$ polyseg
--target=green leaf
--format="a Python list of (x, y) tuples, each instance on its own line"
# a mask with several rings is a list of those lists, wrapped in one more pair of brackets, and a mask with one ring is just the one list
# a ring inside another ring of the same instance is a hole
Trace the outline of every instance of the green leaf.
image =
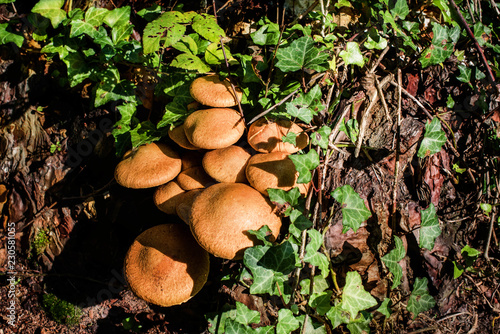
[(137, 125), (137, 126), (130, 130), (131, 140), (133, 147), (137, 147), (143, 144), (150, 143), (159, 140), (163, 135), (157, 130), (155, 125), (150, 121), (143, 121)]
[(305, 69), (309, 69), (320, 72), (328, 69), (328, 65), (326, 61), (328, 57), (328, 54), (318, 47), (314, 47), (314, 42), (312, 38), (308, 36), (304, 36), (295, 40), (287, 47), (280, 48), (276, 53), (276, 57), (278, 61), (275, 66), (284, 72), (291, 72)]
[(19, 47), (21, 47), (24, 41), (24, 37), (20, 34), (14, 33), (6, 30), (10, 28), (8, 23), (3, 23), (1, 24), (0, 25), (0, 44), (8, 44), (6, 43), (12, 42), (18, 46)]
[(417, 317), (419, 313), (424, 312), (430, 309), (435, 306), (435, 301), (433, 297), (429, 294), (428, 287), (428, 282), (427, 278), (419, 278), (417, 277), (414, 284), (414, 288), (409, 298), (408, 303), (407, 309), (414, 314), (413, 320)]
[(97, 107), (101, 106), (109, 102), (123, 100), (128, 102), (132, 102), (136, 100), (135, 93), (135, 85), (130, 81), (126, 79), (117, 82), (109, 81), (101, 81), (97, 87), (96, 91), (95, 96), (94, 106)]
[(143, 18), (148, 22), (149, 22), (155, 19), (161, 14), (162, 10), (161, 6), (157, 5), (158, 4), (153, 4), (153, 5), (147, 8), (143, 8), (143, 9), (137, 12), (137, 15)]
[(289, 132), (287, 135), (283, 136), (282, 136), (281, 140), (285, 143), (289, 143), (295, 146), (296, 146), (296, 141), (297, 133), (293, 132)]
[(313, 145), (317, 145), (323, 149), (327, 149), (329, 144), (329, 134), (330, 136), (332, 130), (329, 126), (325, 125), (322, 127), (317, 131), (311, 134), (311, 141)]
[[(205, 62), (211, 65), (217, 65), (225, 63), (225, 59), (224, 54), (222, 50), (219, 46), (220, 43), (211, 43), (207, 48), (204, 55)], [(228, 46), (224, 45), (225, 54), (229, 64), (233, 65), (238, 62), (233, 57)]]
[(329, 275), (329, 261), (325, 254), (318, 251), (323, 244), (323, 235), (317, 230), (312, 229), (307, 231), (307, 233), (310, 239), (306, 247), (306, 253), (304, 257), (304, 261), (318, 267), (321, 271), (322, 277), (325, 278)]
[(178, 42), (173, 45), (174, 48), (182, 52), (189, 53), (195, 55), (199, 54), (198, 53), (198, 46), (196, 42), (191, 36), (187, 35), (188, 36), (183, 36)]
[(334, 329), (336, 328), (340, 325), (344, 323), (349, 323), (350, 321), (347, 311), (342, 308), (342, 303), (340, 303), (333, 307), (327, 312), (326, 317), (331, 321), (333, 330)]
[(81, 54), (77, 52), (73, 52), (65, 55), (62, 59), (64, 63), (65, 63), (67, 67), (68, 78), (71, 88), (79, 84), (92, 75), (93, 71), (91, 67), (90, 68)]
[(346, 282), (345, 286), (343, 290), (342, 299), (342, 308), (348, 312), (351, 316), (351, 319), (356, 319), (359, 311), (365, 310), (378, 304), (374, 297), (372, 297), (370, 293), (365, 291), (362, 282), (361, 277), (358, 272), (354, 271), (346, 273)]
[(354, 64), (359, 66), (363, 68), (365, 61), (361, 52), (359, 48), (359, 46), (357, 42), (347, 42), (346, 45), (346, 49), (341, 51), (339, 55), (344, 61), (346, 65)]
[(312, 120), (314, 115), (316, 115), (323, 106), (321, 102), (321, 98), (322, 94), (319, 85), (315, 85), (307, 94), (300, 93), (293, 101), (286, 103), (286, 107), (287, 113), (293, 117), (296, 117), (306, 123), (310, 123)]
[(456, 34), (458, 31), (454, 28), (450, 30), (446, 27), (436, 23), (433, 23), (433, 36), (432, 45), (427, 49), (423, 52), (419, 60), (424, 68), (428, 66), (433, 65), (439, 64), (443, 62), (450, 57), (453, 52), (454, 46), (454, 39), (459, 38)]
[(116, 8), (108, 12), (103, 21), (110, 27), (113, 28), (124, 25), (129, 25), (129, 21), (131, 13), (131, 7), (129, 6), (123, 6), (125, 7)]
[(381, 258), (382, 260), (394, 277), (393, 280), (392, 289), (396, 288), (401, 282), (403, 275), (402, 268), (398, 262), (402, 260), (406, 253), (403, 244), (402, 240), (398, 237), (394, 235), (395, 248)]
[(271, 188), (267, 189), (268, 194), (271, 201), (283, 205), (287, 203), (292, 207), (298, 204), (298, 201), (301, 195), (298, 187), (295, 187), (288, 191), (287, 191), (280, 189), (273, 189)]
[(455, 261), (452, 261), (454, 266), (453, 275), (454, 279), (456, 279), (462, 275), (465, 270), (465, 268), (460, 264)]
[(461, 254), (465, 254), (464, 253), (469, 257), (475, 257), (479, 256), (482, 252), (476, 249), (471, 247), (468, 244), (461, 249)]
[(192, 54), (182, 53), (172, 60), (171, 66), (180, 68), (188, 70), (192, 70), (196, 71), (200, 73), (205, 73), (210, 71), (210, 67), (206, 64), (198, 57)]
[(292, 161), (294, 163), (295, 167), (299, 174), (299, 176), (297, 179), (297, 183), (307, 183), (311, 181), (312, 175), (310, 171), (314, 169), (319, 166), (320, 162), (318, 153), (314, 150), (310, 150), (307, 154), (299, 154), (289, 155), (289, 157)]
[(347, 328), (351, 334), (363, 334), (370, 333), (370, 329), (369, 325), (371, 321), (371, 317), (367, 314), (363, 312), (360, 317), (352, 321), (347, 324)]
[(309, 300), (309, 306), (315, 309), (318, 314), (321, 315), (325, 315), (332, 307), (330, 304), (330, 300), (333, 293), (332, 291), (325, 291), (327, 292), (323, 292), (311, 295), (310, 299)]
[(235, 320), (239, 323), (244, 325), (248, 325), (252, 323), (259, 323), (260, 321), (260, 314), (259, 312), (254, 310), (250, 310), (246, 305), (240, 302), (236, 302), (236, 313)]
[(391, 299), (386, 297), (383, 301), (379, 307), (376, 311), (380, 312), (388, 318), (389, 318), (392, 312), (391, 313), (390, 304), (392, 304), (392, 303)]
[(97, 33), (97, 31), (94, 27), (94, 26), (82, 20), (73, 20), (75, 21), (71, 21), (71, 27), (70, 36), (71, 38), (79, 36), (83, 34), (85, 34), (91, 37), (92, 38), (96, 37)]
[(371, 212), (366, 208), (364, 201), (354, 189), (349, 185), (345, 185), (334, 190), (331, 194), (337, 201), (341, 203), (342, 207), (341, 212), (342, 210), (343, 222), (342, 220), (343, 228), (343, 233), (345, 233), (351, 228), (356, 232), (360, 226), (362, 222), (366, 221), (371, 216)]
[(425, 248), (429, 250), (433, 250), (435, 240), (441, 233), (439, 222), (434, 205), (431, 203), (427, 209), (421, 211), (421, 226), (419, 232), (419, 244), (420, 248)]
[(359, 127), (358, 123), (356, 119), (350, 119), (346, 122), (344, 118), (340, 124), (339, 131), (343, 131), (354, 144), (357, 140), (357, 137), (359, 133)]
[[(312, 294), (319, 294), (324, 291), (328, 289), (329, 289), (330, 285), (327, 280), (320, 275), (316, 275), (318, 276), (314, 276), (314, 283), (313, 290)], [(300, 282), (301, 290), (301, 294), (306, 295), (310, 295), (310, 279), (302, 279)]]
[(446, 23), (452, 23), (453, 21), (451, 16), (451, 12), (447, 1), (443, 0), (433, 0), (433, 5), (439, 8), (440, 9), (444, 19)]
[(367, 49), (385, 49), (387, 46), (387, 41), (385, 38), (381, 37), (380, 33), (374, 28), (369, 28), (367, 39), (364, 45)]
[(263, 225), (258, 231), (252, 230), (248, 230), (248, 233), (255, 236), (258, 240), (262, 241), (263, 245), (266, 246), (272, 246), (272, 242), (269, 241), (270, 236), (272, 235), (272, 231), (270, 229), (267, 225)]
[(293, 332), (295, 330), (299, 328), (300, 324), (299, 320), (295, 318), (291, 310), (287, 309), (280, 309), (278, 312), (278, 322), (276, 326), (276, 334), (289, 334)]
[(37, 13), (41, 15), (50, 19), (52, 25), (55, 29), (66, 17), (66, 12), (61, 9), (64, 4), (65, 0), (41, 0), (33, 7), (32, 12)]
[(220, 37), (226, 37), (224, 30), (218, 25), (216, 20), (213, 15), (205, 14), (197, 14), (193, 19), (192, 29), (204, 38), (212, 42), (220, 42)]
[(186, 26), (181, 23), (186, 23), (184, 16), (178, 12), (173, 11), (169, 12), (166, 12), (157, 19), (147, 24), (144, 30), (143, 37), (143, 46), (145, 54), (151, 53), (157, 51), (161, 48), (165, 48), (173, 45), (181, 39), (185, 32)]
[(446, 137), (444, 131), (442, 130), (440, 121), (436, 116), (430, 123), (426, 124), (425, 129), (424, 137), (421, 143), (418, 151), (417, 156), (421, 158), (440, 152), (443, 144), (446, 143)]
[(93, 26), (94, 27), (96, 27), (100, 25), (104, 22), (105, 17), (107, 16), (109, 12), (107, 9), (103, 8), (89, 7), (86, 12), (85, 15), (85, 22)]
[(300, 240), (302, 232), (303, 231), (309, 228), (313, 225), (311, 221), (299, 210), (295, 209), (292, 209), (290, 215), (290, 220), (292, 224), (289, 227), (289, 233), (293, 235), (298, 240)]
[(251, 37), (254, 43), (261, 46), (268, 45), (277, 45), (280, 36), (280, 32), (279, 25), (275, 23), (271, 22), (269, 24), (265, 24), (256, 31), (250, 34)]
[(0, 0), (0, 4), (6, 4), (15, 2), (17, 0)]
[(133, 31), (133, 26), (131, 25), (119, 25), (114, 27), (113, 26), (111, 33), (111, 37), (114, 44), (116, 45), (120, 42), (129, 38)]
[(397, 0), (393, 8), (390, 10), (392, 15), (395, 17), (399, 17), (402, 20), (404, 20), (409, 13), (409, 8), (407, 3), (406, 0)]
[(460, 73), (459, 74), (456, 78), (460, 81), (466, 83), (470, 83), (472, 74), (472, 70), (466, 66), (465, 65), (459, 64), (458, 67)]

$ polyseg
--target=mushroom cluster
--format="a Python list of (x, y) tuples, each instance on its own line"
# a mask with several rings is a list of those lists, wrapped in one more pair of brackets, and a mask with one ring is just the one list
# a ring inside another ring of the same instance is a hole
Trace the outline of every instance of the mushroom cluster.
[[(186, 118), (184, 122), (167, 133), (173, 144), (155, 143), (143, 145), (132, 151), (127, 152), (115, 169), (115, 179), (122, 186), (132, 188), (146, 188), (157, 187), (154, 194), (155, 205), (162, 211), (171, 215), (178, 215), (189, 227), (176, 224), (159, 225), (142, 233), (130, 248), (125, 261), (125, 274), (133, 293), (145, 300), (163, 306), (176, 305), (185, 301), (201, 289), (208, 274), (208, 253), (221, 258), (235, 260), (242, 259), (244, 251), (259, 242), (248, 230), (257, 230), (267, 224), (272, 233), (271, 239), (277, 239), (281, 226), (281, 220), (269, 198), (266, 189), (273, 188), (288, 190), (298, 186), (302, 194), (307, 194), (310, 184), (297, 184), (298, 173), (288, 155), (306, 147), (308, 143), (308, 136), (300, 126), (288, 120), (276, 120), (260, 119), (248, 128), (246, 140), (241, 140), (246, 129), (245, 122), (240, 113), (231, 108), (237, 105), (242, 96), (241, 90), (232, 88), (228, 79), (220, 80), (216, 74), (195, 79), (189, 88), (192, 97), (207, 108), (195, 111)], [(179, 275), (190, 276), (189, 286), (175, 287), (170, 280)], [(296, 145), (282, 141), (282, 137), (291, 132), (296, 134)], [(145, 275), (151, 278), (151, 284), (136, 283), (139, 278)], [(197, 260), (187, 259), (188, 254)]]

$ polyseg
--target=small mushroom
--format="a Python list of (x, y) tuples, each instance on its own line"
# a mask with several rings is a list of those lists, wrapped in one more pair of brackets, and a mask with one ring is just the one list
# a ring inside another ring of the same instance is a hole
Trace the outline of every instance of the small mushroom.
[(249, 152), (241, 147), (232, 145), (226, 148), (219, 149), (208, 152), (205, 154), (202, 161), (203, 167), (209, 176), (219, 182), (247, 183), (245, 171), (246, 166), (251, 156)]
[(236, 99), (229, 80), (227, 79), (221, 81), (218, 75), (210, 75), (198, 78), (193, 81), (190, 87), (190, 92), (192, 97), (201, 104), (212, 107), (229, 107), (236, 106), (238, 100), (241, 100), (242, 96), (242, 91), (236, 87), (237, 100)]
[(193, 203), (196, 198), (201, 194), (204, 189), (196, 189), (185, 192), (182, 197), (182, 201), (180, 201), (176, 207), (176, 212), (179, 217), (187, 224), (189, 225), (190, 224), (189, 219), (192, 206)]
[(202, 166), (196, 166), (183, 171), (178, 175), (176, 180), (180, 186), (182, 188), (187, 191), (195, 189), (199, 189), (204, 188), (214, 183), (214, 181), (205, 171)]
[[(279, 152), (294, 153), (304, 148), (308, 145), (309, 140), (308, 136), (300, 126), (288, 120), (283, 119), (269, 120), (262, 118), (253, 123), (249, 128), (247, 139), (249, 144), (257, 151), (263, 153)], [(290, 133), (291, 132), (296, 133), (296, 145), (282, 141), (282, 137)]]
[(199, 148), (191, 144), (187, 138), (184, 131), (184, 125), (182, 124), (173, 129), (168, 131), (168, 135), (176, 144), (185, 149), (192, 150), (198, 150)]
[(156, 206), (162, 211), (168, 214), (172, 215), (176, 214), (176, 208), (179, 203), (183, 200), (184, 195), (186, 191), (180, 187), (176, 181), (171, 181), (167, 183), (158, 187), (153, 195), (153, 199)]
[(148, 302), (165, 307), (182, 304), (188, 300), (201, 290), (207, 280), (209, 272), (209, 254), (201, 247), (197, 243), (190, 233), (189, 228), (183, 224), (164, 224), (150, 228), (139, 235), (129, 249), (124, 262), (124, 273), (131, 290), (140, 298)]
[(178, 154), (168, 146), (162, 143), (153, 143), (140, 146), (137, 149), (128, 151), (116, 167), (114, 175), (117, 183), (125, 187), (138, 189), (155, 187), (166, 183), (174, 179), (181, 172), (181, 160)]
[(306, 194), (310, 186), (310, 183), (304, 184), (297, 183), (298, 173), (293, 162), (288, 158), (288, 154), (283, 152), (272, 152), (274, 153), (261, 154), (257, 154), (251, 157), (246, 168), (246, 176), (251, 186), (264, 195), (268, 196), (267, 189), (270, 188), (276, 188), (288, 191), (289, 190), (295, 187), (299, 187), (299, 189), (302, 194)]
[(187, 139), (195, 146), (204, 149), (215, 149), (224, 148), (234, 144), (241, 138), (245, 130), (245, 125), (244, 120), (238, 112), (233, 109), (225, 108), (208, 109), (198, 110), (188, 116), (184, 123), (184, 129)]
[(250, 186), (240, 183), (218, 183), (206, 189), (195, 199), (191, 208), (190, 225), (193, 235), (199, 244), (210, 253), (218, 257), (235, 260), (241, 259), (246, 248), (254, 246), (259, 241), (247, 231), (252, 230), (257, 230), (266, 225), (272, 230), (271, 240), (275, 240), (280, 232), (281, 220), (277, 215), (271, 202)]

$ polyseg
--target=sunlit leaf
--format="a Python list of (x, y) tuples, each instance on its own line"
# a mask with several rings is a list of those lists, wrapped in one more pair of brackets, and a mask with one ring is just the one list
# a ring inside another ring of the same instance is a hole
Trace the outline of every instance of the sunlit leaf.
[(326, 62), (328, 55), (319, 48), (314, 46), (314, 42), (312, 38), (308, 36), (304, 36), (295, 40), (288, 46), (279, 49), (276, 54), (278, 61), (275, 66), (284, 72), (289, 72), (298, 71), (304, 69), (309, 69), (317, 71), (323, 71), (329, 68)]
[(7, 23), (1, 23), (0, 26), (0, 44), (5, 44), (11, 42), (15, 44), (19, 47), (21, 47), (24, 41), (24, 37), (20, 34), (14, 33), (7, 30), (8, 28), (9, 30), (9, 24)]
[(433, 297), (429, 294), (428, 285), (428, 281), (426, 277), (422, 278), (417, 277), (414, 284), (413, 290), (408, 301), (408, 305), (407, 307), (408, 311), (412, 312), (414, 316), (413, 317), (415, 320), (419, 313), (429, 310), (435, 306), (435, 301)]
[(363, 199), (359, 195), (350, 185), (345, 185), (334, 190), (331, 194), (337, 201), (341, 203), (343, 209), (341, 209), (343, 218), (342, 222), (343, 226), (343, 233), (345, 233), (351, 228), (356, 232), (363, 222), (367, 220), (371, 216), (371, 212), (367, 209)]
[(359, 48), (359, 46), (357, 42), (347, 42), (346, 45), (346, 49), (341, 51), (339, 55), (344, 61), (346, 65), (354, 64), (359, 66), (363, 68), (365, 61), (361, 52)]
[(441, 230), (436, 212), (435, 206), (431, 203), (427, 209), (421, 211), (421, 224), (419, 232), (419, 245), (421, 248), (425, 248), (429, 250), (433, 250), (435, 239), (441, 234)]
[(417, 156), (421, 158), (437, 153), (441, 151), (442, 145), (446, 143), (446, 137), (444, 132), (441, 127), (441, 122), (436, 116), (430, 123), (426, 124), (425, 129), (424, 137), (421, 143), (418, 151)]
[(351, 316), (351, 319), (355, 319), (357, 316), (359, 311), (365, 310), (378, 304), (373, 296), (369, 292), (365, 291), (362, 282), (361, 277), (358, 272), (354, 271), (346, 273), (346, 283), (343, 290), (342, 299), (342, 308), (348, 312)]
[(319, 166), (320, 160), (319, 162), (319, 157), (318, 153), (314, 150), (310, 150), (307, 154), (298, 154), (290, 155), (289, 157), (294, 164), (296, 169), (299, 173), (299, 177), (297, 179), (297, 183), (307, 183), (311, 181), (312, 177), (311, 170), (312, 170)]
[(394, 277), (393, 280), (392, 289), (396, 288), (401, 282), (403, 276), (402, 267), (398, 262), (402, 260), (406, 253), (403, 244), (402, 240), (398, 237), (394, 235), (395, 248), (381, 258), (382, 260)]
[(64, 4), (65, 0), (41, 0), (33, 7), (32, 12), (37, 13), (49, 19), (50, 19), (52, 25), (55, 29), (66, 17), (66, 12), (61, 9)]

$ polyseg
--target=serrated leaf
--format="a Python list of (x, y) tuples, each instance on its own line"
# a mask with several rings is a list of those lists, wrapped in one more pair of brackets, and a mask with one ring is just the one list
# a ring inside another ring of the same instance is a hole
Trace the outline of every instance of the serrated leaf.
[(331, 321), (333, 330), (334, 329), (336, 328), (340, 325), (344, 323), (349, 323), (350, 319), (348, 314), (342, 307), (342, 303), (339, 303), (328, 311), (326, 315), (329, 320)]
[(178, 42), (173, 45), (174, 48), (182, 52), (189, 53), (195, 55), (199, 54), (198, 53), (198, 46), (196, 42), (191, 36), (187, 35), (188, 36), (183, 36)]
[(414, 314), (413, 319), (417, 317), (419, 313), (429, 310), (435, 306), (435, 301), (433, 297), (429, 294), (428, 287), (428, 282), (427, 278), (419, 278), (417, 277), (415, 281), (413, 290), (408, 301), (407, 309)]
[(85, 13), (85, 22), (93, 26), (94, 27), (101, 25), (104, 21), (105, 17), (107, 16), (109, 11), (105, 8), (89, 7)]
[(346, 49), (341, 51), (339, 54), (340, 56), (344, 61), (346, 65), (354, 64), (359, 66), (363, 68), (365, 61), (361, 52), (359, 48), (359, 46), (357, 42), (347, 42), (346, 45)]
[(441, 122), (436, 116), (430, 123), (426, 124), (425, 129), (424, 137), (421, 143), (418, 151), (417, 156), (421, 158), (440, 152), (443, 144), (446, 143), (446, 137), (444, 132), (441, 127)]
[(22, 35), (8, 31), (6, 30), (10, 27), (8, 23), (3, 23), (1, 24), (0, 25), (0, 44), (6, 44), (10, 42), (12, 42), (18, 46), (19, 47), (21, 47), (24, 41), (24, 37)]
[(356, 232), (362, 223), (367, 220), (371, 216), (371, 212), (366, 208), (364, 201), (354, 189), (349, 185), (345, 185), (334, 190), (331, 194), (342, 206), (342, 215), (343, 233), (345, 233), (351, 228)]
[(441, 229), (439, 225), (439, 221), (436, 212), (435, 206), (431, 203), (427, 209), (421, 211), (421, 224), (419, 234), (419, 244), (420, 248), (425, 248), (429, 250), (433, 250), (435, 240), (441, 233)]
[(321, 315), (325, 315), (332, 307), (330, 303), (330, 300), (333, 293), (332, 291), (326, 291), (320, 293), (312, 294), (309, 300), (309, 306), (315, 309), (318, 314)]
[(406, 0), (397, 0), (393, 8), (390, 10), (392, 15), (395, 17), (399, 17), (402, 20), (404, 20), (409, 13), (409, 8), (407, 3)]
[(314, 150), (310, 150), (307, 154), (295, 154), (289, 156), (290, 160), (294, 163), (296, 169), (300, 176), (297, 179), (297, 183), (307, 183), (311, 181), (312, 177), (311, 170), (312, 170), (319, 166), (320, 162), (318, 153)]
[(278, 312), (278, 322), (276, 326), (276, 334), (289, 334), (293, 332), (295, 330), (299, 328), (300, 324), (299, 320), (294, 316), (291, 310), (287, 309), (280, 309)]
[(298, 71), (304, 69), (311, 69), (319, 72), (328, 69), (328, 65), (326, 61), (328, 57), (328, 54), (322, 52), (323, 50), (314, 46), (314, 40), (309, 36), (304, 36), (293, 41), (289, 46), (278, 49), (276, 56), (278, 60), (275, 66), (284, 72), (289, 72)]
[(196, 71), (200, 73), (205, 73), (210, 71), (210, 67), (206, 64), (198, 57), (192, 54), (182, 53), (172, 60), (171, 66), (180, 68), (188, 70), (192, 70)]
[(376, 311), (380, 312), (388, 318), (390, 317), (391, 313), (392, 313), (389, 305), (392, 303), (391, 299), (386, 297), (383, 301), (379, 307)]
[(307, 233), (310, 239), (306, 247), (306, 253), (304, 257), (304, 261), (318, 267), (321, 271), (322, 277), (325, 278), (329, 275), (329, 263), (328, 259), (325, 254), (321, 253), (318, 251), (323, 244), (323, 235), (317, 230), (312, 229), (307, 231)]
[(395, 248), (381, 258), (382, 260), (394, 277), (393, 280), (392, 289), (396, 288), (401, 282), (403, 276), (402, 267), (398, 262), (402, 260), (406, 253), (403, 244), (402, 240), (398, 237), (394, 235)]
[(66, 18), (66, 12), (61, 9), (64, 4), (65, 0), (41, 0), (33, 7), (32, 12), (37, 13), (47, 18), (51, 21), (52, 26), (55, 28)]
[(112, 10), (108, 11), (107, 15), (105, 16), (103, 21), (111, 28), (112, 28), (123, 25), (128, 25), (131, 13), (131, 7), (129, 6), (125, 6), (117, 8), (116, 8)]
[(293, 117), (296, 117), (306, 123), (310, 123), (312, 120), (314, 115), (317, 115), (319, 111), (323, 106), (321, 102), (321, 98), (322, 94), (319, 85), (315, 85), (307, 94), (302, 93), (298, 94), (296, 98), (293, 101), (286, 103), (286, 107), (287, 113)]
[(351, 315), (351, 319), (356, 319), (359, 311), (365, 310), (378, 304), (373, 296), (369, 292), (365, 291), (362, 282), (361, 277), (358, 272), (352, 271), (346, 274), (346, 283), (344, 287), (342, 296), (342, 300), (341, 304), (343, 309), (347, 311)]
[(205, 14), (197, 14), (193, 19), (192, 29), (204, 38), (212, 42), (220, 42), (220, 38), (226, 37), (224, 30), (218, 25), (216, 20), (213, 15)]
[(143, 37), (143, 46), (145, 54), (151, 53), (157, 51), (161, 48), (166, 48), (178, 42), (185, 33), (186, 27), (180, 23), (185, 23), (185, 19), (181, 13), (173, 11), (169, 12), (166, 12), (155, 20), (147, 24), (144, 30)]

